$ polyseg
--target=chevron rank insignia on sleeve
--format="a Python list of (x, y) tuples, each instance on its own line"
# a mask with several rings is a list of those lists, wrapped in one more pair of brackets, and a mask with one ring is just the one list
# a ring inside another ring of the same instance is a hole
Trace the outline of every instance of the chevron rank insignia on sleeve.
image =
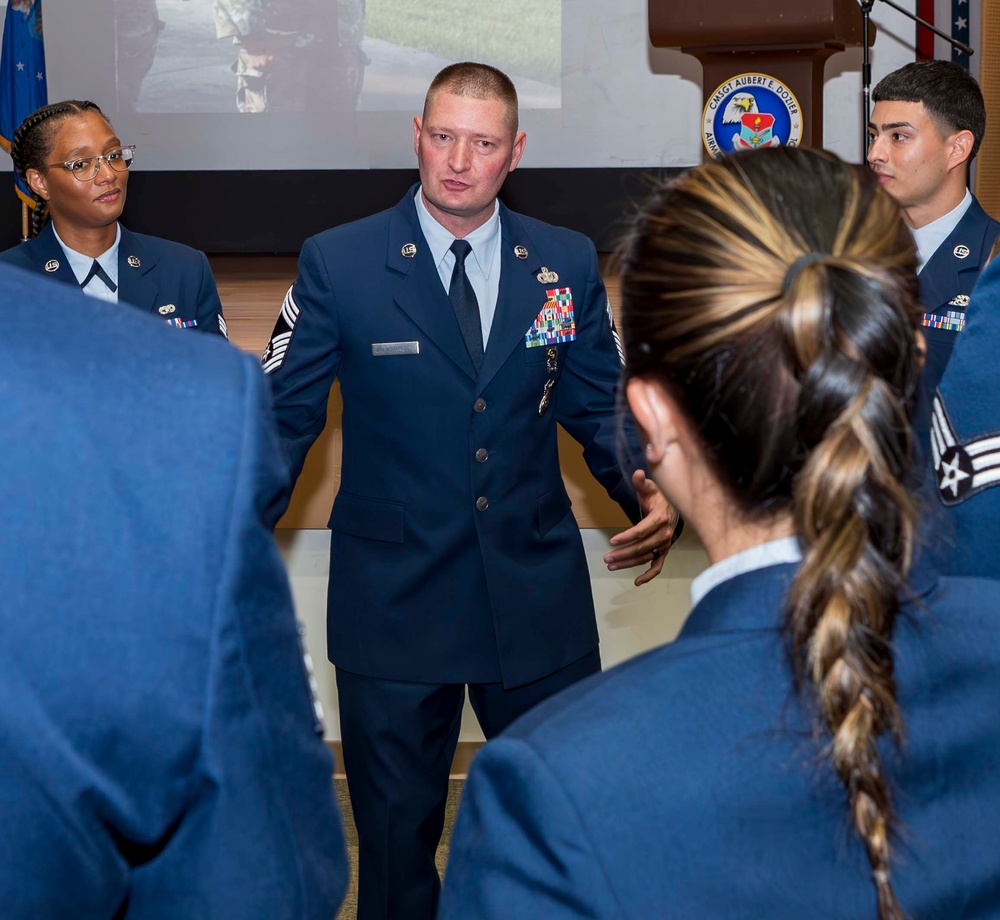
[(1000, 431), (985, 435), (970, 441), (959, 442), (939, 390), (934, 399), (931, 435), (931, 450), (939, 497), (945, 506), (953, 506), (963, 502), (986, 489), (1000, 484)]

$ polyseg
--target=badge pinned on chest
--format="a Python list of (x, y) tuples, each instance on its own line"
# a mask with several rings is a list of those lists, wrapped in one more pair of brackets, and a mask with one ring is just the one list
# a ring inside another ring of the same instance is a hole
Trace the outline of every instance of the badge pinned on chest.
[(576, 337), (575, 318), (571, 287), (546, 289), (547, 300), (525, 336), (526, 347), (540, 347), (575, 341)]

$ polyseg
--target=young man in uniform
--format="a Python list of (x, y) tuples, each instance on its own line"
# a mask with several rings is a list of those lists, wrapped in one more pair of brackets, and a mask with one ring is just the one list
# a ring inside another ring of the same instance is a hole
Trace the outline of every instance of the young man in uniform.
[(868, 162), (885, 188), (899, 204), (918, 244), (920, 293), (925, 310), (923, 330), (929, 351), (922, 378), (927, 395), (932, 398), (949, 358), (957, 334), (962, 330), (970, 294), (1000, 229), (1000, 225), (985, 212), (968, 189), (969, 171), (985, 132), (986, 118), (984, 101), (978, 84), (960, 65), (943, 61), (920, 61), (905, 66), (883, 78), (872, 91), (874, 106), (869, 127)]

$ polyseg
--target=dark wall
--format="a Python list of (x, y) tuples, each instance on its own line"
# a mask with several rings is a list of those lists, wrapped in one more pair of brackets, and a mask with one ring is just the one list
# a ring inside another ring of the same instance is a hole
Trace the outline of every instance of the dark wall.
[[(415, 170), (135, 172), (129, 178), (129, 195), (122, 221), (132, 230), (173, 239), (212, 253), (298, 253), (303, 240), (315, 233), (395, 205), (418, 176)], [(625, 218), (655, 181), (680, 170), (600, 169), (518, 169), (508, 177), (501, 198), (511, 209), (588, 234), (602, 252), (613, 250)], [(16, 245), (20, 234), (20, 205), (10, 180), (10, 193), (0, 193), (0, 249)]]

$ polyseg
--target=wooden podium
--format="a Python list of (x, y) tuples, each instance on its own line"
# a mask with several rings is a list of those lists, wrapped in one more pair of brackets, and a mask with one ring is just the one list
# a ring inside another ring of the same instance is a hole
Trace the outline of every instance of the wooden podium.
[[(821, 147), (823, 143), (823, 93), (825, 60), (848, 46), (862, 45), (862, 14), (857, 0), (771, 0), (767, 3), (754, 4), (739, 0), (709, 0), (703, 3), (678, 3), (674, 0), (648, 0), (649, 37), (653, 47), (675, 47), (697, 58), (703, 66), (703, 92), (707, 124), (711, 102), (723, 103), (729, 94), (723, 91), (737, 76), (762, 74), (773, 78), (778, 87), (769, 87), (780, 97), (785, 90), (793, 97), (786, 101), (792, 138), (797, 145)], [(748, 79), (743, 83), (752, 94), (755, 83)], [(715, 153), (710, 142), (706, 139), (706, 153)], [(874, 25), (870, 31), (870, 42), (874, 43)], [(753, 134), (743, 130), (749, 143)], [(736, 131), (740, 125), (730, 120)]]

